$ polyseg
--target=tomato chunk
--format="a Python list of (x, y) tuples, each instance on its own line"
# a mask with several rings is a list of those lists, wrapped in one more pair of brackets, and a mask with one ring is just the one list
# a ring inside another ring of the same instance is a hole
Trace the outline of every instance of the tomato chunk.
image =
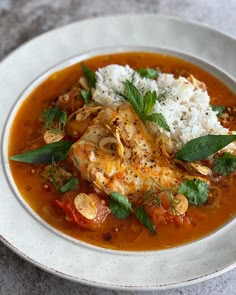
[[(110, 211), (105, 201), (101, 197), (94, 193), (91, 193), (87, 195), (92, 204), (94, 205), (96, 209), (96, 213), (94, 218), (92, 219), (86, 218), (86, 216), (88, 216), (83, 213), (84, 211), (82, 207), (81, 210), (78, 210), (75, 205), (75, 198), (79, 197), (78, 196), (78, 193), (74, 192), (67, 192), (62, 196), (61, 200), (57, 200), (55, 201), (57, 205), (61, 208), (62, 208), (66, 215), (67, 220), (74, 223), (75, 224), (82, 228), (90, 229), (94, 229), (102, 225)], [(84, 195), (86, 194), (81, 194)]]

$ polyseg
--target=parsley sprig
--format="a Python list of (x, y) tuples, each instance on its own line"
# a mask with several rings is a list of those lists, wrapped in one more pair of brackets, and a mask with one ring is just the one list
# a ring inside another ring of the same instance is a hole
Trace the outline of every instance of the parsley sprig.
[(213, 170), (219, 174), (226, 176), (227, 175), (232, 172), (236, 169), (236, 156), (228, 152), (225, 152), (223, 156), (216, 158), (215, 157)]
[(110, 201), (109, 208), (111, 211), (116, 217), (120, 219), (124, 219), (130, 216), (132, 212), (132, 210), (134, 214), (139, 221), (141, 223), (146, 227), (153, 233), (156, 233), (155, 228), (151, 221), (150, 217), (149, 216), (144, 207), (140, 206), (138, 206), (133, 209), (131, 204), (127, 197), (117, 192), (114, 192), (109, 195), (110, 197)]
[(201, 180), (196, 178), (197, 179), (188, 179), (182, 182), (178, 190), (179, 193), (184, 195), (188, 200), (190, 204), (194, 205), (198, 205), (203, 204), (207, 201), (209, 191), (209, 187), (206, 181)]
[(116, 217), (120, 219), (124, 219), (128, 217), (131, 213), (131, 204), (127, 198), (121, 194), (117, 192), (114, 192), (110, 194), (110, 203), (109, 207), (111, 211)]
[(152, 110), (156, 102), (157, 100), (158, 102), (159, 97), (156, 92), (157, 91), (147, 91), (144, 96), (141, 93), (133, 83), (133, 81), (126, 80), (125, 83), (125, 87), (124, 94), (120, 93), (117, 93), (121, 96), (131, 104), (138, 115), (141, 118), (143, 122), (150, 121), (157, 123), (157, 124), (165, 130), (169, 132), (170, 132), (170, 128), (166, 121), (162, 113), (151, 113)]
[(161, 72), (152, 68), (146, 67), (148, 68), (139, 68), (137, 71), (142, 78), (145, 78), (154, 79), (158, 77), (160, 73)]
[(219, 117), (223, 114), (225, 110), (225, 106), (215, 105), (211, 105), (212, 110), (217, 112), (217, 117)]
[(156, 231), (154, 225), (152, 223), (150, 218), (148, 214), (144, 208), (140, 206), (139, 206), (135, 208), (134, 213), (136, 217), (139, 221), (142, 224), (146, 227), (154, 234), (156, 233)]

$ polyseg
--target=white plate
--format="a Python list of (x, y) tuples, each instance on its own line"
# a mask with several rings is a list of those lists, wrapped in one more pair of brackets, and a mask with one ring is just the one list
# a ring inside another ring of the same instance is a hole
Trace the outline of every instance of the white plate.
[[(2, 134), (2, 151), (1, 166), (6, 169), (0, 169), (1, 188), (0, 195), (0, 232), (1, 240), (13, 250), (27, 260), (44, 269), (57, 275), (86, 284), (107, 288), (142, 290), (164, 289), (182, 286), (205, 280), (232, 268), (236, 265), (236, 219), (214, 234), (206, 238), (185, 246), (164, 251), (133, 253), (106, 250), (80, 243), (63, 237), (45, 226), (30, 214), (26, 204), (24, 207), (17, 197), (17, 191), (6, 179), (6, 173), (9, 174), (9, 165), (4, 156), (7, 150), (7, 141), (3, 142)], [(0, 87), (1, 91), (0, 104), (1, 113), (0, 120), (1, 131), (13, 106), (25, 87), (50, 67), (70, 57), (95, 48), (107, 46), (144, 46), (163, 47), (188, 53), (208, 61), (216, 65), (232, 76), (236, 78), (236, 40), (230, 37), (211, 29), (197, 25), (154, 15), (127, 15), (94, 19), (76, 23), (70, 25), (43, 35), (29, 42), (14, 52), (0, 64)], [(230, 79), (226, 79), (232, 88), (235, 87)], [(222, 77), (220, 73), (213, 69), (214, 73)]]

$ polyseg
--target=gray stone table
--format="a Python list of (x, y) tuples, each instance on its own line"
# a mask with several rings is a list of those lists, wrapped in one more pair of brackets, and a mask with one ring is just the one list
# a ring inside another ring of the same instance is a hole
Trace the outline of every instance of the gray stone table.
[[(28, 40), (44, 32), (71, 22), (81, 20), (85, 18), (112, 14), (129, 13), (159, 13), (165, 15), (176, 16), (188, 20), (196, 21), (210, 25), (220, 30), (231, 34), (236, 37), (236, 0), (198, 0), (196, 1), (190, 0), (102, 0), (13, 0), (0, 0), (0, 61), (12, 50)], [(94, 294), (98, 295), (123, 294), (141, 294), (136, 292), (124, 292), (104, 290), (82, 285), (62, 279), (38, 269), (20, 258), (0, 243), (0, 295), (13, 294), (41, 294), (57, 295), (68, 294)], [(155, 292), (151, 292), (148, 294), (174, 295), (172, 294), (195, 295), (199, 294), (220, 295), (231, 295), (236, 294), (236, 269), (218, 277), (202, 283), (187, 287), (165, 291)]]

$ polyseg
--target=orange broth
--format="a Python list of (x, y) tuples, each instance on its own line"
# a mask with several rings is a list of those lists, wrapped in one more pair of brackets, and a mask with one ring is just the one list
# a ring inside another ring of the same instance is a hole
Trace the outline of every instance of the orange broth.
[[(164, 249), (187, 243), (207, 235), (215, 230), (231, 219), (235, 215), (236, 209), (236, 178), (232, 176), (229, 183), (218, 183), (222, 193), (219, 205), (214, 208), (206, 208), (202, 206), (190, 206), (188, 211), (193, 220), (190, 226), (177, 226), (173, 224), (162, 225), (157, 228), (157, 232), (154, 236), (132, 216), (125, 220), (120, 220), (111, 214), (107, 218), (104, 224), (96, 230), (85, 230), (66, 221), (64, 215), (54, 206), (54, 200), (59, 198), (61, 194), (56, 192), (50, 185), (46, 190), (40, 173), (43, 166), (10, 161), (11, 172), (22, 197), (38, 215), (53, 227), (66, 234), (79, 240), (98, 246), (112, 249), (136, 251)], [(66, 91), (75, 83), (82, 74), (81, 65), (77, 64), (53, 74), (33, 91), (30, 95), (22, 104), (13, 122), (9, 138), (9, 156), (22, 153), (27, 146), (40, 136), (40, 130), (39, 117), (42, 116), (42, 111), (47, 108), (53, 100)], [(100, 56), (86, 60), (86, 65), (94, 70), (112, 63), (123, 65), (129, 64), (133, 69), (150, 67), (154, 68), (158, 67), (165, 73), (187, 72), (192, 74), (198, 79), (206, 83), (211, 100), (211, 104), (230, 106), (235, 105), (236, 97), (223, 83), (207, 72), (193, 64), (177, 58), (160, 54), (131, 52)], [(92, 188), (81, 181), (81, 190), (91, 192)], [(235, 120), (230, 126), (232, 130), (236, 130)]]

